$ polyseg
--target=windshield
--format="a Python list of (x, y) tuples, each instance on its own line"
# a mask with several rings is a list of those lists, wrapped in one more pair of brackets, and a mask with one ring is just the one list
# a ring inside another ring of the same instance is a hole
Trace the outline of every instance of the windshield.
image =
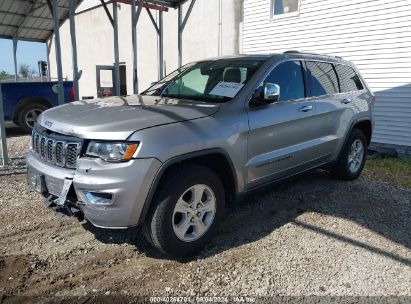
[(264, 61), (259, 59), (247, 60), (249, 59), (219, 59), (217, 60), (203, 61), (186, 65), (170, 74), (142, 93), (142, 95), (148, 95), (204, 101), (219, 102), (225, 102), (235, 97), (242, 88), (255, 73)]

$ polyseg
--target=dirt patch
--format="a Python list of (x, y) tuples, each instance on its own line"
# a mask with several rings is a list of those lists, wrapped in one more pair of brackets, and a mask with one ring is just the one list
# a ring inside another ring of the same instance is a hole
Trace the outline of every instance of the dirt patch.
[(14, 291), (18, 290), (24, 283), (24, 281), (27, 277), (28, 271), (28, 264), (29, 258), (22, 256), (0, 256), (0, 294), (9, 295)]
[(397, 187), (365, 177), (352, 182), (336, 181), (320, 170), (288, 181), (250, 196), (229, 208), (218, 234), (202, 252), (191, 259), (179, 261), (167, 259), (147, 244), (138, 228), (116, 231), (95, 228), (85, 221), (79, 222), (74, 219), (62, 221), (44, 207), (41, 196), (27, 190), (25, 174), (4, 176), (0, 180), (0, 262), (0, 302), (15, 303), (27, 301), (47, 303), (65, 302), (90, 303), (136, 302), (146, 300), (151, 296), (309, 296), (411, 296), (411, 189)]

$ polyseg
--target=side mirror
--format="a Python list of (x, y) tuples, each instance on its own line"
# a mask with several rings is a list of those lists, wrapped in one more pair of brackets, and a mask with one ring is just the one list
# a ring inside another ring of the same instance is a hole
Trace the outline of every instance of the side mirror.
[(274, 103), (278, 101), (280, 97), (280, 89), (279, 85), (270, 83), (264, 83), (263, 87), (261, 87), (257, 89), (252, 98), (250, 102), (250, 107), (255, 107), (269, 104)]
[(279, 85), (270, 83), (265, 83), (264, 86), (264, 99), (268, 105), (268, 103), (278, 102), (280, 95), (280, 89)]

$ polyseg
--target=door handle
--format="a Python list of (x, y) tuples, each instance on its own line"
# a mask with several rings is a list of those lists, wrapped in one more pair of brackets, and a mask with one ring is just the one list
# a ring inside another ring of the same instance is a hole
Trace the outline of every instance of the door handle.
[(303, 112), (307, 112), (312, 110), (313, 108), (313, 106), (304, 106), (300, 108), (299, 107), (299, 111)]
[(352, 100), (350, 99), (344, 98), (346, 99), (341, 100), (341, 103), (346, 104), (348, 104), (352, 102)]

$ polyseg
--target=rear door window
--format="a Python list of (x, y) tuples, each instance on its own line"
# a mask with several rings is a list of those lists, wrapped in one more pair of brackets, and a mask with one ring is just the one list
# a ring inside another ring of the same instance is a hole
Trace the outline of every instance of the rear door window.
[(356, 72), (350, 67), (346, 65), (337, 64), (336, 68), (340, 82), (341, 90), (343, 92), (349, 92), (353, 91), (362, 90), (364, 88), (360, 79)]
[(273, 71), (271, 72), (260, 86), (261, 86), (266, 82), (276, 84), (280, 86), (280, 96), (279, 101), (293, 100), (300, 99), (305, 97), (305, 91), (303, 73), (302, 67), (300, 61), (287, 61), (282, 63), (275, 67)]
[(317, 96), (334, 94), (339, 92), (337, 75), (336, 74), (332, 64), (331, 63), (311, 61), (306, 62), (309, 73), (311, 76), (311, 96)]

